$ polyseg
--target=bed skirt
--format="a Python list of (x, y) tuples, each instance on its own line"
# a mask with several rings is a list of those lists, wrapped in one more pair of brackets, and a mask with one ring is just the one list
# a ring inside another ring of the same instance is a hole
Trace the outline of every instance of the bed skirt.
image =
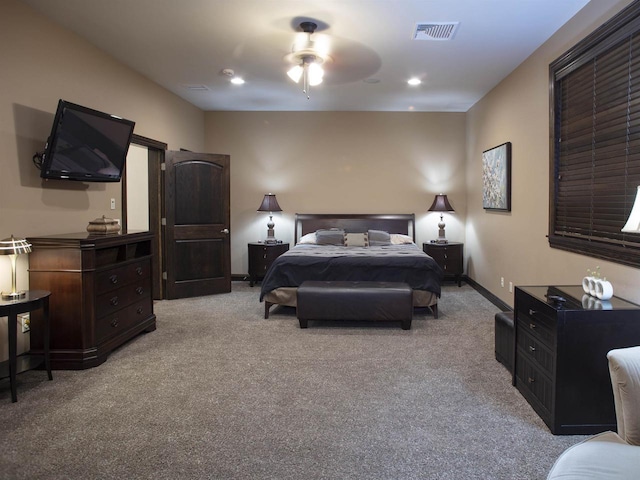
[[(295, 307), (297, 306), (297, 287), (281, 287), (264, 294), (264, 301), (273, 304)], [(438, 298), (436, 294), (425, 290), (413, 290), (413, 307), (431, 307), (437, 305)]]

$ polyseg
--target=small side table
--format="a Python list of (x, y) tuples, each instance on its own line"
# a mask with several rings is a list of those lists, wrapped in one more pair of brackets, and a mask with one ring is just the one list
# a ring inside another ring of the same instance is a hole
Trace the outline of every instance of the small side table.
[[(9, 360), (0, 363), (0, 378), (10, 377), (10, 383), (12, 402), (17, 402), (16, 379), (16, 374), (38, 367), (44, 362), (49, 380), (53, 379), (51, 370), (49, 346), (50, 331), (49, 310), (49, 302), (50, 292), (43, 290), (28, 290), (23, 298), (12, 300), (0, 300), (0, 317), (8, 316), (8, 330)], [(31, 312), (41, 308), (43, 311), (44, 355), (34, 355), (27, 353), (17, 356), (17, 314)]]
[(461, 285), (461, 277), (463, 273), (463, 248), (464, 244), (459, 242), (439, 243), (430, 243), (423, 243), (423, 251), (433, 258), (444, 271), (445, 275), (455, 275), (455, 277), (459, 288)]
[(269, 244), (260, 242), (248, 243), (249, 263), (249, 268), (250, 286), (252, 287), (258, 277), (263, 277), (275, 259), (285, 252), (289, 250), (289, 243), (273, 243)]

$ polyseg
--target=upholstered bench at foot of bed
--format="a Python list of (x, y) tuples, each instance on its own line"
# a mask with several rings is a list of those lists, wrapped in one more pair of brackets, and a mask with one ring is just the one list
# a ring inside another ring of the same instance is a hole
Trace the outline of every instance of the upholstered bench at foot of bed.
[(346, 320), (397, 321), (401, 322), (401, 327), (406, 330), (410, 329), (413, 316), (413, 292), (408, 284), (395, 282), (360, 282), (338, 281), (306, 281), (297, 289), (297, 315), (301, 328), (307, 328), (309, 320)]

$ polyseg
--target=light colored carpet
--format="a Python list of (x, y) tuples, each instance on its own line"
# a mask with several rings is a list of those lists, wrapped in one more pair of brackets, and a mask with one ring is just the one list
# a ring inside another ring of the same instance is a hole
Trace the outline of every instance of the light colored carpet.
[(444, 286), (439, 320), (424, 312), (417, 312), (410, 331), (404, 331), (396, 324), (310, 322), (309, 329), (300, 329), (293, 309), (274, 309), (269, 320), (263, 319), (263, 304), (258, 302), (259, 287), (250, 288), (246, 283), (234, 282), (231, 294), (155, 303), (158, 330), (139, 336), (116, 351), (101, 366), (83, 371), (54, 371), (54, 381), (48, 382), (43, 371), (26, 372), (18, 377), (18, 403), (11, 404), (8, 380), (0, 382), (0, 479), (416, 479), (544, 479), (553, 462), (564, 449), (585, 437), (553, 436), (514, 387), (508, 372), (494, 357), (494, 316), (498, 309), (470, 287)]

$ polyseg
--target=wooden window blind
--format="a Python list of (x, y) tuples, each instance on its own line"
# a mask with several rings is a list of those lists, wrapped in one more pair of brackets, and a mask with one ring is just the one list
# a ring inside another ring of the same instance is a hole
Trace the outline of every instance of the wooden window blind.
[(551, 132), (550, 209), (549, 242), (554, 247), (630, 265), (640, 266), (640, 234), (622, 233), (621, 230), (629, 216), (640, 180), (640, 2), (635, 2), (567, 53), (550, 65), (551, 109)]

